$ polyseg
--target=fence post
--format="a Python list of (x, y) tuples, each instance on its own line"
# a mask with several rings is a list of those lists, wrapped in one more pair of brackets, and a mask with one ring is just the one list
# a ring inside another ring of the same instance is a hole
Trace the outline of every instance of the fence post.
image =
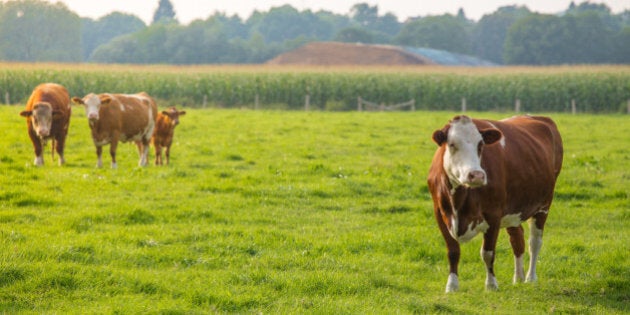
[(305, 99), (305, 111), (309, 111), (310, 107), (310, 94), (306, 94)]
[(571, 102), (571, 106), (572, 114), (575, 115), (576, 113), (577, 112), (575, 99), (572, 99)]
[(463, 97), (462, 96), (461, 107), (462, 112), (466, 112), (467, 108), (466, 99), (467, 98)]
[[(415, 105), (415, 99), (412, 99), (411, 103), (412, 107), (412, 111), (415, 111), (416, 110)], [(630, 100), (629, 102), (629, 112), (630, 110)]]
[(362, 105), (361, 98), (359, 95), (357, 98), (357, 109), (360, 113), (362, 110)]
[[(10, 97), (9, 92), (5, 92), (5, 103), (6, 105), (10, 105)], [(630, 110), (630, 106), (629, 104), (629, 108)], [(630, 100), (629, 103), (630, 105)]]
[(204, 108), (205, 109), (207, 105), (207, 95), (204, 95), (203, 98), (202, 108)]
[(515, 104), (515, 111), (516, 113), (520, 113), (521, 107), (521, 103), (520, 99), (516, 99)]
[(254, 109), (257, 110), (259, 109), (259, 94), (257, 93), (256, 92), (255, 99)]
[(630, 98), (627, 102), (627, 111), (629, 115), (630, 113)]

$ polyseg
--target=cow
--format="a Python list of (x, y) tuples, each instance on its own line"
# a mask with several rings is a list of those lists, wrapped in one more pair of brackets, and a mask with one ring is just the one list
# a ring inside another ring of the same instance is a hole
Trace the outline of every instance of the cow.
[(52, 139), (52, 155), (54, 160), (54, 151), (56, 150), (59, 156), (59, 165), (65, 164), (64, 153), (65, 142), (69, 128), (71, 113), (71, 104), (69, 94), (65, 87), (61, 85), (53, 83), (44, 83), (39, 85), (34, 89), (27, 102), (25, 109), (18, 114), (26, 118), (28, 133), (34, 148), (35, 157), (34, 164), (41, 167), (44, 163), (43, 154), (43, 148), (48, 140)]
[(175, 107), (171, 107), (159, 113), (158, 114), (156, 124), (152, 139), (155, 150), (155, 165), (163, 165), (162, 152), (163, 147), (165, 151), (166, 163), (167, 166), (169, 164), (170, 156), (170, 146), (171, 148), (175, 128), (179, 123), (179, 117), (185, 115), (186, 111), (178, 111)]
[[(459, 290), (458, 267), (460, 255), (460, 244), (470, 240), (479, 233), (483, 233), (483, 241), (480, 255), (486, 267), (486, 290), (497, 290), (498, 286), (494, 271), (495, 248), (500, 228), (507, 228), (515, 262), (513, 282), (533, 282), (537, 280), (536, 263), (542, 243), (543, 230), (553, 198), (556, 180), (561, 170), (563, 158), (563, 148), (561, 136), (554, 122), (548, 117), (518, 116), (498, 121), (472, 119), (467, 116), (456, 116), (447, 125), (433, 133), (432, 139), (438, 146), (431, 164), (427, 180), (433, 202), (434, 214), (447, 247), (450, 270), (446, 286), (446, 293)], [(526, 279), (523, 270), (523, 258), (525, 243), (521, 223), (528, 220), (530, 229), (529, 248), (529, 267)]]
[(145, 91), (137, 94), (95, 94), (91, 93), (82, 98), (73, 97), (72, 101), (85, 107), (93, 141), (96, 148), (97, 160), (97, 167), (102, 167), (102, 149), (104, 145), (110, 144), (111, 168), (117, 168), (116, 153), (118, 142), (135, 142), (138, 147), (140, 157), (139, 166), (147, 166), (150, 141), (154, 130), (157, 116), (157, 107), (155, 102)]

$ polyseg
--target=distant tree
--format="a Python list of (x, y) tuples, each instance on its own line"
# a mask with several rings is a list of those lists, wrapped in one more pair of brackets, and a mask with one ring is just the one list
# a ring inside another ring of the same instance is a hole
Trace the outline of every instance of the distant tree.
[(493, 13), (488, 15), (484, 15), (474, 27), (472, 38), (473, 51), (475, 55), (481, 58), (500, 64), (504, 64), (503, 56), (503, 52), (506, 36), (510, 27), (519, 19), (532, 13), (525, 7), (508, 6), (501, 7)]
[(136, 16), (117, 12), (113, 12), (95, 21), (91, 19), (87, 18), (82, 19), (82, 36), (84, 60), (89, 60), (89, 57), (96, 48), (97, 47), (108, 42), (114, 38), (119, 36), (136, 32), (146, 28), (146, 24), (141, 19)]
[(616, 63), (630, 64), (630, 26), (626, 26), (618, 33), (613, 37), (614, 48), (613, 52), (611, 56), (611, 62)]
[(338, 32), (334, 38), (334, 41), (353, 43), (367, 43), (365, 44), (373, 43), (374, 39), (374, 34), (366, 29), (357, 27), (350, 27), (342, 29)]
[(615, 33), (606, 24), (605, 20), (597, 12), (587, 11), (579, 14), (569, 14), (561, 16), (534, 14), (518, 21), (510, 28), (506, 38), (504, 57), (507, 64), (531, 64), (535, 65), (566, 64), (600, 63), (611, 62), (615, 53), (614, 37)]
[(280, 43), (300, 37), (304, 37), (309, 39), (332, 38), (334, 31), (330, 24), (320, 20), (317, 15), (308, 10), (301, 12), (289, 5), (284, 5), (280, 7), (275, 7), (265, 14), (255, 11), (247, 21), (247, 25), (249, 25), (251, 34), (259, 33), (263, 36), (265, 43), (269, 44), (274, 43)]
[(81, 44), (81, 21), (79, 16), (71, 11), (62, 3), (51, 4), (40, 0), (22, 0), (6, 2), (0, 7), (0, 59), (20, 61), (51, 61), (74, 62), (82, 61)]
[(533, 14), (529, 16), (519, 20), (511, 27), (507, 34), (504, 52), (504, 59), (507, 64), (516, 64), (539, 65), (552, 64), (562, 62), (555, 57), (561, 52), (553, 51), (558, 47), (557, 43), (553, 43), (554, 40), (558, 40), (562, 36), (557, 36), (562, 29), (561, 25), (560, 18), (552, 15)]
[(371, 6), (366, 3), (358, 3), (353, 6), (350, 11), (351, 18), (355, 21), (360, 25), (368, 28), (375, 24), (378, 19), (378, 6)]
[(466, 23), (452, 15), (442, 15), (440, 16), (431, 16), (415, 20), (404, 24), (400, 32), (396, 38), (396, 42), (401, 45), (432, 48), (458, 53), (467, 54), (471, 52), (471, 41)]
[(176, 18), (176, 14), (174, 10), (173, 6), (170, 0), (160, 0), (158, 7), (154, 13), (152, 24), (161, 23), (178, 23)]

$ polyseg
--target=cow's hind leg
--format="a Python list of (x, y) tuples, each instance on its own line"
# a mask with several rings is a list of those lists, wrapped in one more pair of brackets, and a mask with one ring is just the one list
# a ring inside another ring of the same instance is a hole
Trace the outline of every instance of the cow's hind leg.
[(523, 233), (523, 229), (521, 225), (517, 227), (510, 227), (506, 229), (510, 237), (510, 241), (514, 256), (514, 275), (513, 282), (516, 283), (524, 281), (525, 278), (524, 273), (523, 256), (525, 249), (525, 243)]
[(149, 141), (142, 139), (144, 140), (136, 142), (138, 149), (140, 157), (139, 164), (140, 167), (145, 167), (148, 163), (149, 147), (150, 139)]
[(528, 271), (526, 279), (526, 282), (534, 282), (537, 280), (536, 269), (536, 264), (539, 252), (542, 246), (542, 241), (544, 225), (547, 217), (547, 212), (546, 211), (542, 212), (538, 212), (533, 218), (529, 220), (530, 232), (529, 242), (530, 262)]

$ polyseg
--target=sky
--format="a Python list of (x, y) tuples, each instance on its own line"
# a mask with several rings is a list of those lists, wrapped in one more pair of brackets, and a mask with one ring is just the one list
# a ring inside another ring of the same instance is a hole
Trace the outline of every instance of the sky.
[[(409, 17), (446, 14), (444, 13), (456, 14), (461, 7), (468, 18), (477, 21), (484, 15), (492, 13), (499, 7), (509, 5), (525, 5), (532, 11), (542, 13), (557, 13), (566, 9), (570, 5), (571, 0), (435, 0), (171, 0), (178, 19), (180, 23), (187, 24), (196, 19), (205, 19), (217, 12), (221, 12), (231, 16), (235, 14), (246, 20), (254, 10), (265, 12), (271, 8), (289, 4), (300, 11), (308, 9), (315, 11), (324, 10), (346, 15), (350, 12), (350, 8), (357, 3), (367, 3), (371, 6), (378, 5), (379, 14), (392, 13), (398, 17), (399, 21), (403, 22)], [(149, 25), (160, 0), (46, 0), (51, 3), (64, 2), (69, 8), (80, 16), (96, 19), (115, 11), (137, 15)], [(615, 13), (619, 13), (625, 10), (630, 10), (630, 0), (594, 0), (590, 3), (604, 3)], [(574, 0), (577, 5), (584, 0)]]

